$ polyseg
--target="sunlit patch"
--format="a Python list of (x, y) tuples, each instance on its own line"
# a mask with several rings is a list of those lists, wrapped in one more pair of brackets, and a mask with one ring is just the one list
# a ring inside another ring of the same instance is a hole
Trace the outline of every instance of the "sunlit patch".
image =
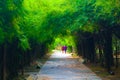
[(72, 58), (71, 54), (65, 53), (61, 51), (54, 51), (54, 54), (50, 57), (53, 58)]

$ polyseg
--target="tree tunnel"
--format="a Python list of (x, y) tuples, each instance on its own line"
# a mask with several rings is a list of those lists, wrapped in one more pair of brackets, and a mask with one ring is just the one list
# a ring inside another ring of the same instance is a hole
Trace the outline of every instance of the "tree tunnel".
[[(8, 77), (11, 78), (18, 75), (18, 71), (24, 68), (25, 65), (29, 65), (31, 61), (37, 58), (37, 57), (41, 57), (60, 43), (61, 45), (74, 46), (78, 54), (78, 55), (82, 56), (88, 61), (92, 63), (99, 63), (106, 68), (108, 72), (111, 71), (111, 67), (115, 65), (119, 65), (114, 63), (114, 51), (117, 50), (116, 54), (119, 55), (119, 50), (120, 45), (119, 41), (120, 37), (119, 35), (120, 29), (120, 1), (118, 0), (106, 0), (108, 1), (100, 0), (0, 0), (0, 13), (0, 80), (9, 80)], [(117, 37), (117, 44), (119, 45), (115, 45), (115, 41)], [(116, 57), (116, 62), (118, 62), (117, 58)]]

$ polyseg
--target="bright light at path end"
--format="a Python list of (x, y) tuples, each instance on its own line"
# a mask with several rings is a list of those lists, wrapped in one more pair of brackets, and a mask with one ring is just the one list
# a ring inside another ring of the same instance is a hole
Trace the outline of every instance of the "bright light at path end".
[(54, 53), (51, 57), (52, 58), (72, 58), (71, 54), (66, 53), (62, 53), (62, 51), (54, 50), (53, 49)]

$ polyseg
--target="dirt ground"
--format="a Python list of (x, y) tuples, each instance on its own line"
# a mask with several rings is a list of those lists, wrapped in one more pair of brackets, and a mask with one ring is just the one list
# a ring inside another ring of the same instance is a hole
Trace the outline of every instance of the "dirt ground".
[(88, 67), (100, 77), (103, 79), (101, 80), (120, 80), (120, 67), (116, 69), (117, 68), (113, 68), (114, 74), (114, 75), (109, 74), (106, 70), (105, 68), (101, 67), (102, 66), (95, 64), (97, 65), (88, 63), (85, 65)]

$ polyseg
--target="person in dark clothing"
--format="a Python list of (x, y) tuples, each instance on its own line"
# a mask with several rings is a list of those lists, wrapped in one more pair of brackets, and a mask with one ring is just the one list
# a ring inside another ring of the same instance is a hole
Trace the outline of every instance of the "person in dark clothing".
[(64, 51), (66, 54), (67, 48), (67, 46), (64, 46)]
[(62, 46), (61, 48), (62, 54), (64, 51), (64, 46)]

